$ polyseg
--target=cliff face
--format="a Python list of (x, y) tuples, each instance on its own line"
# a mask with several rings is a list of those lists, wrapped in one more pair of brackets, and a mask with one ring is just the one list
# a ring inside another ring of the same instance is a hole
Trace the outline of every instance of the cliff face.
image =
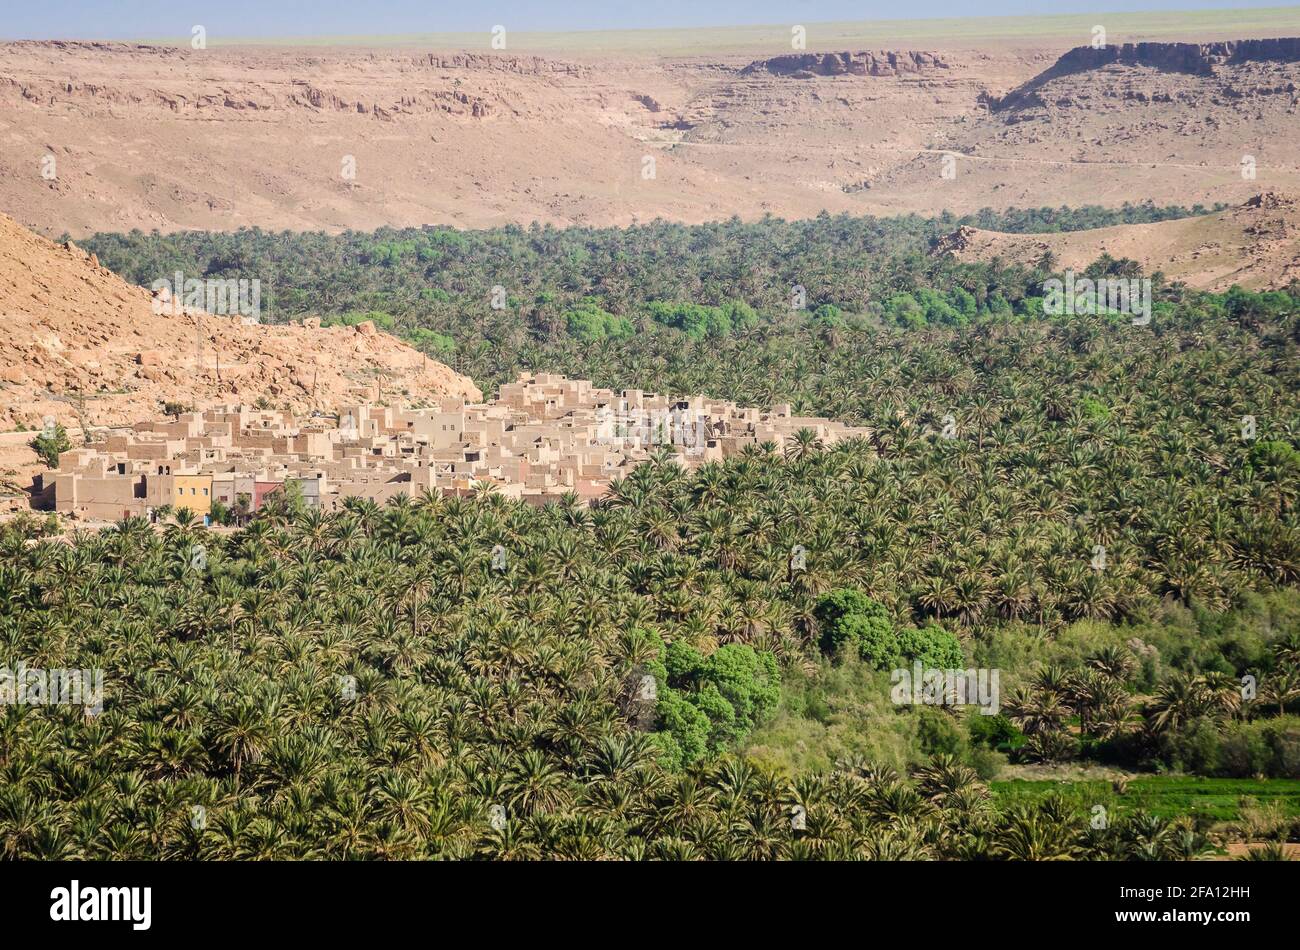
[(1277, 38), (1244, 40), (1201, 44), (1148, 42), (1101, 48), (1079, 47), (1064, 54), (1050, 72), (1060, 74), (1083, 71), (1114, 63), (1152, 67), (1162, 71), (1201, 74), (1210, 74), (1214, 66), (1259, 61), (1300, 62), (1300, 38)]
[(935, 54), (916, 51), (860, 51), (854, 52), (788, 54), (751, 63), (741, 71), (742, 75), (765, 73), (780, 76), (795, 76), (800, 77), (848, 75), (892, 76), (918, 73), (932, 69), (948, 69), (948, 64)]
[(1051, 80), (1112, 65), (1120, 65), (1152, 68), (1161, 72), (1211, 76), (1217, 66), (1229, 66), (1252, 62), (1300, 62), (1300, 37), (1228, 41), (1203, 44), (1144, 42), (1094, 48), (1090, 46), (1077, 47), (1064, 54), (1052, 67), (992, 104), (995, 111), (1037, 103), (1035, 92)]

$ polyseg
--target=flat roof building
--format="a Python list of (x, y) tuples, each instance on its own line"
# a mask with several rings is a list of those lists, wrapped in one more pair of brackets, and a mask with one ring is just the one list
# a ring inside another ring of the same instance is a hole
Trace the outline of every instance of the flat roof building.
[(781, 444), (801, 429), (811, 429), (825, 445), (871, 432), (818, 417), (793, 416), (789, 404), (765, 411), (699, 395), (674, 397), (630, 388), (616, 392), (556, 374), (522, 373), (490, 402), (469, 405), (459, 397), (425, 408), (355, 403), (341, 405), (335, 417), (296, 418), (289, 412), (230, 405), (108, 432), (102, 440), (62, 453), (53, 480), (56, 511), (94, 520), (115, 520), (166, 505), (208, 516), (214, 503), (253, 513), (288, 482), (297, 486), (308, 507), (336, 511), (347, 497), (365, 497), (381, 503), (398, 494), (417, 496), (427, 490), (461, 496), (489, 483), (500, 494), (542, 504), (574, 493), (584, 504), (602, 497), (611, 482), (665, 448), (686, 468), (738, 454), (748, 445), (770, 440)]

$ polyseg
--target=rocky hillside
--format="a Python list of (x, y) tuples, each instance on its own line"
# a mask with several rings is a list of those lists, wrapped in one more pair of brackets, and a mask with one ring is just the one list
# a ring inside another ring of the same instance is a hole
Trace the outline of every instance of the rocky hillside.
[(990, 89), (982, 113), (937, 130), (929, 150), (881, 170), (869, 183), (874, 194), (928, 196), (932, 206), (968, 211), (973, 197), (993, 208), (1095, 204), (1111, 206), (1146, 200), (1185, 205), (1237, 204), (1263, 191), (1300, 194), (1300, 59), (1295, 56), (1300, 40), (1281, 39), (1200, 44), (1141, 44), (1069, 51), (1000, 97)]
[[(1300, 38), (1271, 38), (1198, 44), (1146, 42), (1097, 47), (1081, 46), (1066, 52), (1053, 66), (993, 104), (995, 111), (1043, 103), (1037, 91), (1057, 78), (1102, 69), (1108, 66), (1143, 67), (1159, 72), (1211, 77), (1221, 68), (1253, 64), (1300, 64)], [(1296, 93), (1295, 84), (1290, 84), (1289, 93)]]
[(73, 244), (53, 244), (0, 214), (0, 431), (40, 427), (48, 415), (70, 426), (120, 424), (158, 415), (163, 401), (202, 406), (217, 402), (253, 403), (260, 399), (301, 411), (316, 407), (329, 410), (348, 398), (401, 397), (411, 402), (449, 394), (480, 398), (471, 381), (368, 324), (352, 327), (242, 325), (240, 318), (183, 311), (178, 316), (157, 314), (152, 293), (124, 282)]
[(1162, 222), (1053, 234), (1003, 234), (964, 226), (936, 245), (935, 254), (952, 254), (964, 261), (1003, 259), (1032, 265), (1050, 256), (1056, 270), (1073, 269), (1077, 274), (1104, 254), (1138, 261), (1147, 274), (1161, 270), (1170, 281), (1180, 281), (1199, 289), (1222, 291), (1235, 284), (1254, 290), (1281, 288), (1300, 278), (1300, 202), (1290, 196), (1264, 192), (1235, 207), (1215, 214)]

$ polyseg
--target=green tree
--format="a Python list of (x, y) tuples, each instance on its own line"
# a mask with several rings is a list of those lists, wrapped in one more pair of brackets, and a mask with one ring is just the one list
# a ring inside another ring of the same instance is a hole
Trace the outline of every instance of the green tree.
[(837, 589), (819, 597), (815, 613), (820, 624), (822, 650), (830, 656), (842, 656), (849, 651), (853, 652), (865, 662), (878, 669), (895, 668), (901, 659), (899, 640), (893, 621), (885, 607), (859, 591), (852, 589)]
[(56, 423), (53, 428), (46, 431), (29, 441), (28, 445), (47, 466), (52, 469), (57, 468), (59, 455), (71, 449), (72, 445), (65, 428), (61, 423)]
[(965, 660), (960, 642), (956, 636), (941, 627), (932, 624), (920, 629), (906, 628), (898, 631), (897, 638), (899, 651), (905, 660), (918, 660), (928, 669), (960, 669), (964, 667)]

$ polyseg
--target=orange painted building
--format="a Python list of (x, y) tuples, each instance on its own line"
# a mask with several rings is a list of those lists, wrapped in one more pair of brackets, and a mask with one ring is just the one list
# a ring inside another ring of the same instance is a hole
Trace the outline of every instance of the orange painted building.
[(173, 483), (172, 504), (175, 509), (188, 508), (199, 516), (210, 514), (212, 497), (212, 475), (186, 475), (172, 474)]

